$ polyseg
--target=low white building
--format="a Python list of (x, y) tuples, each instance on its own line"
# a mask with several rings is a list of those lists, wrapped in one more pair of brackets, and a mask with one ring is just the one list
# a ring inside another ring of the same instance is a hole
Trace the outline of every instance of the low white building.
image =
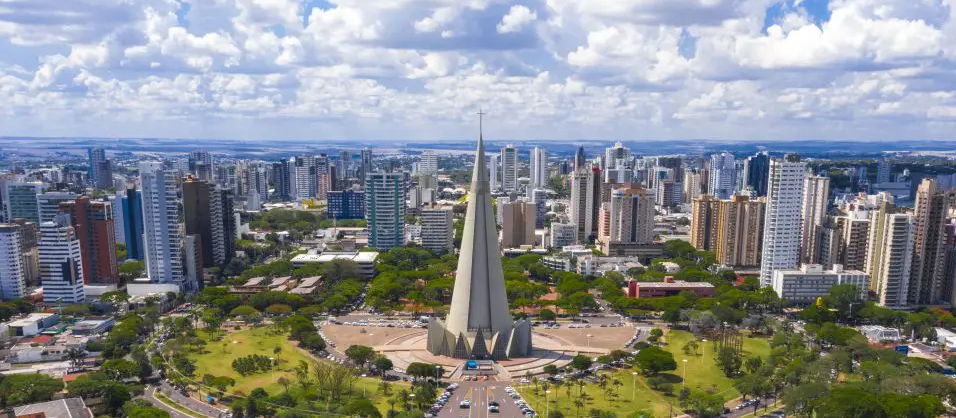
[(829, 295), (829, 289), (836, 285), (847, 284), (855, 285), (859, 288), (861, 300), (865, 298), (868, 290), (869, 277), (866, 273), (856, 270), (844, 270), (842, 265), (834, 265), (832, 270), (826, 271), (821, 265), (809, 264), (794, 270), (775, 270), (772, 275), (771, 286), (779, 296), (795, 304), (805, 304), (814, 303), (818, 297)]
[(604, 257), (593, 255), (582, 256), (577, 258), (577, 273), (584, 275), (603, 276), (606, 272), (613, 271), (619, 272), (626, 275), (629, 269), (640, 267), (645, 267), (638, 261), (639, 257)]
[(379, 254), (378, 252), (370, 252), (366, 251), (362, 252), (352, 251), (326, 251), (319, 254), (301, 254), (292, 258), (291, 262), (294, 267), (300, 267), (307, 264), (318, 263), (325, 263), (334, 260), (349, 260), (357, 263), (360, 271), (366, 278), (370, 279), (374, 277), (376, 260)]
[(956, 334), (952, 331), (942, 328), (937, 327), (935, 329), (937, 341), (944, 346), (947, 351), (956, 351)]

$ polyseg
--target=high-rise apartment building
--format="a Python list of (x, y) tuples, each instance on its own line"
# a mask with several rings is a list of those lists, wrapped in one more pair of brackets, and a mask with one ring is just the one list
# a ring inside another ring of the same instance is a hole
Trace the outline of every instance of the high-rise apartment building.
[(602, 186), (600, 169), (596, 167), (586, 167), (572, 174), (570, 211), (571, 223), (578, 225), (578, 239), (582, 242), (590, 241), (597, 237), (600, 208), (602, 201)]
[(292, 171), (290, 175), (292, 182), (293, 197), (297, 200), (311, 199), (316, 197), (317, 189), (317, 177), (316, 158), (311, 155), (295, 156), (291, 161), (292, 167)]
[(502, 148), (500, 155), (502, 173), (501, 178), (502, 190), (505, 192), (515, 192), (518, 188), (517, 177), (518, 179), (518, 150), (513, 144), (509, 144)]
[(544, 189), (531, 189), (529, 192), (529, 201), (533, 202), (536, 205), (535, 228), (544, 228), (547, 211), (547, 204), (548, 192)]
[(143, 217), (142, 194), (139, 190), (129, 188), (119, 194), (119, 204), (123, 213), (123, 227), (126, 240), (127, 259), (132, 260), (143, 260), (145, 257), (145, 249), (143, 240), (144, 230)]
[[(339, 159), (336, 165), (337, 175), (337, 179), (344, 179), (349, 177), (348, 173), (352, 166), (353, 155), (351, 150), (340, 150), (339, 155)], [(337, 189), (334, 186), (333, 189)]]
[(65, 201), (60, 203), (58, 216), (67, 215), (67, 221), (73, 228), (76, 238), (79, 242), (82, 255), (82, 277), (87, 284), (93, 283), (102, 284), (119, 284), (119, 273), (115, 250), (116, 244), (116, 238), (112, 204), (107, 201), (91, 201), (89, 197), (79, 197), (72, 201)]
[(643, 188), (633, 187), (617, 189), (612, 192), (609, 202), (609, 226), (608, 243), (615, 242), (624, 243), (647, 244), (653, 243), (654, 235), (655, 196), (653, 191)]
[(321, 200), (327, 199), (328, 192), (332, 190), (333, 180), (333, 167), (330, 163), (328, 157), (323, 153), (315, 158), (316, 184), (316, 197)]
[(605, 169), (615, 169), (620, 166), (624, 166), (630, 155), (628, 148), (624, 147), (621, 142), (616, 142), (614, 146), (606, 148), (605, 153)]
[(186, 235), (198, 235), (198, 244), (201, 248), (200, 255), (201, 266), (207, 268), (222, 265), (226, 260), (225, 237), (221, 195), (215, 184), (190, 177), (182, 183), (183, 197), (184, 226)]
[(877, 172), (876, 183), (886, 183), (890, 182), (892, 168), (891, 164), (889, 160), (885, 158), (880, 158), (877, 163)]
[(453, 211), (453, 206), (441, 206), (433, 203), (422, 207), (420, 218), (421, 222), (421, 243), (422, 247), (437, 253), (448, 253), (452, 251), (454, 247), (454, 234)]
[(404, 222), (406, 203), (407, 186), (404, 173), (388, 173), (379, 172), (367, 174), (365, 184), (365, 204), (369, 233), (369, 246), (380, 251), (386, 251), (391, 248), (404, 245), (404, 239), (405, 233)]
[(294, 167), (290, 160), (283, 160), (281, 161), (272, 163), (272, 180), (274, 187), (274, 198), (280, 201), (289, 201), (294, 200), (293, 195), (292, 174), (294, 170)]
[(22, 257), (22, 264), (26, 282), (28, 286), (38, 284), (40, 279), (38, 246), (39, 236), (39, 231), (36, 224), (22, 219), (15, 219), (10, 223), (19, 226), (20, 230), (20, 238)]
[(759, 200), (755, 201), (744, 195), (736, 195), (727, 200), (718, 200), (712, 196), (704, 195), (692, 203), (691, 244), (699, 250), (715, 251), (717, 264), (742, 267), (758, 265), (763, 236), (765, 210), (765, 203)]
[(944, 289), (951, 286), (947, 282), (955, 279), (944, 277), (946, 253), (945, 245), (945, 233), (947, 212), (954, 204), (954, 193), (943, 191), (933, 179), (924, 179), (917, 189), (914, 214), (916, 225), (913, 250), (912, 271), (907, 294), (909, 305), (923, 305), (936, 304), (942, 301), (948, 301), (949, 295), (943, 295)]
[(221, 215), (223, 227), (223, 245), (225, 253), (225, 261), (227, 263), (233, 259), (236, 251), (236, 240), (238, 239), (237, 224), (237, 218), (238, 214), (235, 212), (233, 192), (228, 189), (219, 189), (221, 208)]
[(751, 201), (748, 196), (735, 195), (728, 200), (721, 201), (718, 214), (717, 231), (717, 244), (715, 250), (717, 263), (729, 266), (759, 266), (766, 210), (764, 201)]
[(869, 244), (870, 212), (866, 210), (852, 210), (843, 215), (831, 217), (824, 222), (820, 238), (820, 264), (828, 268), (838, 264), (849, 270), (866, 270), (866, 257)]
[(366, 175), (373, 172), (372, 155), (372, 149), (365, 148), (360, 151), (359, 181), (359, 183), (363, 188), (366, 180)]
[(758, 197), (766, 196), (767, 192), (769, 177), (770, 157), (767, 152), (759, 152), (753, 156), (749, 157), (745, 160), (744, 171), (747, 177), (746, 182), (747, 188), (751, 190), (754, 195)]
[(879, 304), (884, 307), (899, 308), (907, 306), (911, 275), (913, 266), (912, 261), (916, 223), (913, 215), (901, 213), (890, 203), (884, 202), (879, 209), (872, 212), (870, 226), (866, 266), (866, 271), (870, 277), (870, 289), (876, 291)]
[(0, 299), (5, 300), (17, 299), (25, 296), (26, 280), (21, 250), (22, 246), (20, 225), (3, 223), (0, 226)]
[(48, 222), (52, 222), (59, 213), (61, 203), (75, 201), (77, 197), (75, 193), (67, 191), (47, 191), (36, 196), (39, 213), (39, 224)]
[(421, 154), (420, 159), (418, 166), (418, 173), (420, 174), (432, 176), (437, 175), (439, 169), (438, 162), (438, 155), (432, 151), (426, 151)]
[(212, 182), (213, 180), (213, 175), (216, 171), (215, 168), (213, 155), (207, 151), (197, 150), (189, 153), (187, 160), (188, 168), (188, 172), (193, 174), (197, 179)]
[(820, 243), (823, 224), (828, 211), (830, 177), (814, 176), (807, 176), (805, 180), (801, 220), (802, 224), (801, 229), (802, 240), (801, 249), (801, 264), (819, 264), (821, 248)]
[(586, 159), (583, 146), (579, 146), (577, 150), (573, 159), (572, 171), (577, 172), (581, 169), (585, 167), (586, 163)]
[(257, 211), (261, 209), (262, 205), (269, 201), (269, 185), (267, 177), (267, 170), (264, 164), (254, 163), (247, 166), (247, 193), (246, 195), (247, 209), (253, 211)]
[(760, 281), (762, 286), (770, 286), (774, 270), (791, 270), (797, 268), (800, 260), (802, 199), (804, 192), (806, 164), (800, 161), (800, 156), (790, 154), (782, 159), (772, 159), (770, 165), (765, 221), (762, 249)]
[(683, 194), (682, 192), (683, 203), (691, 203), (701, 195), (701, 175), (699, 170), (695, 169), (685, 169), (683, 176)]
[(42, 192), (42, 183), (36, 183), (12, 182), (6, 184), (4, 196), (4, 200), (6, 204), (6, 210), (7, 220), (21, 218), (37, 224), (39, 220), (39, 213), (37, 195)]
[(531, 153), (530, 182), (528, 196), (530, 197), (531, 190), (538, 189), (542, 189), (546, 187), (548, 183), (548, 162), (547, 151), (542, 147), (534, 147)]
[(536, 208), (534, 203), (521, 199), (502, 204), (498, 208), (502, 215), (502, 230), (501, 248), (515, 248), (525, 245), (534, 245), (535, 241), (535, 226)]
[(500, 183), (499, 179), (500, 175), (500, 156), (495, 154), (491, 154), (487, 157), (488, 159), (489, 179), (489, 183), (491, 190), (500, 189)]
[(712, 154), (710, 161), (708, 188), (710, 194), (720, 199), (728, 199), (735, 193), (736, 181), (736, 162), (732, 153), (726, 152)]
[(178, 197), (177, 172), (166, 168), (159, 161), (141, 162), (139, 166), (142, 200), (144, 231), (144, 249), (148, 278), (154, 283), (173, 283), (181, 286), (188, 291), (194, 290), (197, 284), (187, 282), (183, 263), (185, 258), (183, 253), (185, 234)]
[(683, 199), (683, 185), (673, 180), (662, 180), (658, 182), (656, 196), (658, 205), (662, 207), (669, 207), (682, 205)]
[(70, 223), (69, 214), (57, 215), (53, 221), (43, 223), (40, 227), (41, 239), (39, 245), (41, 284), (43, 288), (43, 299), (46, 304), (64, 303), (69, 304), (85, 303), (84, 284), (87, 280), (84, 275), (83, 261), (81, 243), (75, 229)]
[(577, 242), (577, 234), (578, 230), (576, 224), (568, 224), (555, 222), (551, 224), (550, 245), (551, 248), (561, 248), (565, 246), (571, 245)]
[(357, 188), (345, 190), (328, 192), (328, 217), (335, 219), (361, 219), (365, 218), (365, 192)]
[(106, 157), (105, 150), (101, 148), (93, 148), (88, 150), (89, 160), (89, 168), (88, 173), (89, 179), (89, 183), (96, 189), (104, 190), (113, 187), (111, 162)]
[(720, 200), (710, 195), (702, 195), (691, 203), (691, 217), (690, 242), (697, 250), (706, 251), (712, 251), (716, 249), (717, 243), (717, 234), (718, 216), (720, 208)]

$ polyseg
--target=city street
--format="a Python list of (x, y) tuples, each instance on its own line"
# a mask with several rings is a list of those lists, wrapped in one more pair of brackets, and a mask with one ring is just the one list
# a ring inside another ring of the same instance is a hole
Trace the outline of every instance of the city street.
[[(155, 404), (159, 401), (155, 399), (153, 392), (158, 389), (165, 396), (179, 405), (194, 412), (210, 417), (215, 418), (222, 416), (223, 412), (229, 412), (220, 409), (215, 405), (210, 405), (206, 403), (190, 397), (184, 396), (177, 390), (163, 381), (158, 387), (151, 386), (144, 396), (151, 400)], [(181, 412), (179, 415), (183, 415)]]
[[(514, 401), (506, 392), (504, 388), (510, 385), (510, 382), (483, 381), (481, 382), (459, 382), (459, 386), (448, 402), (438, 414), (438, 418), (517, 418), (523, 416), (519, 408), (515, 405)], [(497, 414), (489, 412), (488, 406), (491, 401), (497, 401), (500, 405), (500, 410)], [(471, 408), (461, 408), (460, 403), (466, 399), (470, 400)], [(542, 417), (545, 411), (536, 411)]]

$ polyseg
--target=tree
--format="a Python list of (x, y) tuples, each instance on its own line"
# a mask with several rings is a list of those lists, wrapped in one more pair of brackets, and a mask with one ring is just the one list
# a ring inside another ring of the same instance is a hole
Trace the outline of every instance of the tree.
[(829, 393), (821, 400), (820, 406), (816, 411), (816, 417), (821, 418), (876, 418), (887, 417), (882, 408), (876, 395), (871, 392), (858, 387), (846, 386), (838, 386), (831, 389)]
[(364, 367), (369, 361), (373, 359), (375, 355), (375, 351), (370, 347), (362, 345), (352, 345), (345, 350), (346, 356), (355, 364), (359, 367)]
[(70, 363), (70, 371), (74, 370), (80, 365), (87, 355), (86, 351), (80, 348), (70, 348), (67, 352), (67, 357)]
[(265, 308), (265, 312), (271, 315), (286, 315), (292, 313), (292, 307), (288, 305), (284, 304), (280, 304), (272, 304)]
[(383, 376), (394, 367), (393, 362), (387, 357), (383, 355), (377, 355), (374, 360), (373, 365), (378, 372)]
[(127, 403), (123, 407), (123, 413), (128, 418), (170, 418), (170, 414), (167, 412), (153, 405), (142, 399), (138, 399)]
[(573, 357), (571, 361), (571, 366), (576, 369), (580, 371), (586, 371), (591, 367), (592, 363), (592, 359), (585, 355), (580, 354)]
[(698, 418), (710, 418), (719, 417), (723, 411), (723, 399), (719, 396), (700, 391), (692, 391), (685, 401), (685, 410)]
[(242, 305), (236, 307), (231, 310), (229, 315), (233, 317), (247, 317), (256, 314), (260, 312), (253, 307), (248, 305)]
[(726, 376), (731, 377), (737, 376), (740, 372), (742, 361), (740, 353), (732, 347), (722, 347), (717, 354), (716, 362)]
[(655, 375), (661, 372), (675, 370), (677, 369), (677, 365), (672, 354), (656, 346), (650, 346), (643, 349), (635, 356), (634, 361), (643, 374), (648, 375)]
[(687, 355), (697, 355), (699, 349), (699, 345), (696, 340), (691, 339), (682, 348), (683, 352)]
[(437, 372), (437, 366), (436, 365), (418, 362), (412, 362), (406, 369), (406, 373), (412, 376), (421, 378), (426, 377), (436, 376)]
[(18, 374), (14, 375), (6, 375), (0, 383), (0, 406), (4, 407), (39, 402), (43, 402), (51, 400), (53, 395), (63, 389), (63, 384), (62, 380), (53, 378), (42, 374)]
[(104, 362), (100, 368), (100, 372), (106, 374), (112, 380), (120, 381), (132, 378), (138, 376), (139, 372), (139, 365), (131, 361), (124, 359), (112, 359)]
[(119, 272), (122, 279), (126, 282), (140, 278), (145, 270), (145, 265), (144, 261), (136, 260), (127, 260), (119, 265)]
[(549, 364), (545, 366), (544, 365), (543, 371), (547, 374), (553, 376), (558, 374), (559, 373), (559, 369), (553, 364)]
[(888, 418), (931, 418), (939, 416), (945, 412), (945, 407), (937, 396), (929, 395), (910, 396), (893, 393), (885, 393), (880, 398), (880, 405)]
[(375, 406), (369, 400), (362, 398), (352, 400), (345, 408), (344, 412), (349, 415), (356, 416), (363, 418), (381, 418), (381, 414)]
[(538, 318), (543, 321), (553, 321), (557, 319), (557, 315), (556, 314), (553, 310), (545, 308), (538, 311)]

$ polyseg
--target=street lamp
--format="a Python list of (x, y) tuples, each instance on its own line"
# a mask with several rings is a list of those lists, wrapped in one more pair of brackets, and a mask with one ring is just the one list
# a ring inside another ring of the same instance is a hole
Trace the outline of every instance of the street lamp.
[[(409, 396), (409, 398), (411, 398), (409, 402), (412, 403), (414, 403), (415, 394), (414, 393), (410, 393)], [(413, 404), (412, 406), (414, 406)]]
[(685, 383), (686, 377), (686, 368), (688, 361), (687, 359), (683, 359), (682, 361), (683, 365), (682, 379), (681, 386), (683, 387)]
[(702, 339), (702, 352), (701, 363), (703, 363), (703, 360), (706, 355), (706, 347), (707, 339)]
[(368, 338), (369, 343), (369, 347), (372, 347), (372, 338), (374, 334), (370, 333), (369, 333), (366, 335), (370, 338)]
[(550, 390), (546, 390), (546, 418), (550, 418), (550, 406), (549, 395), (551, 392)]
[(590, 347), (590, 338), (594, 335), (590, 334), (588, 334), (586, 335), (587, 339), (587, 345), (589, 349)]
[(632, 372), (632, 401), (634, 401), (636, 396), (636, 377), (638, 373), (636, 372)]

